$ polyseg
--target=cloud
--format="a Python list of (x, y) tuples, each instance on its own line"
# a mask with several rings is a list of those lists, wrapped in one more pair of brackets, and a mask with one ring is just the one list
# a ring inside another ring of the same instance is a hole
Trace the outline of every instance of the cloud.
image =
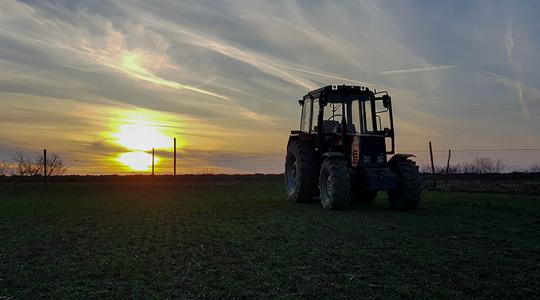
[[(94, 70), (100, 66), (107, 67), (131, 77), (174, 89), (183, 89), (202, 94), (227, 100), (227, 97), (199, 88), (159, 77), (153, 72), (165, 68), (179, 68), (172, 65), (167, 56), (168, 44), (162, 37), (145, 29), (143, 25), (134, 25), (129, 32), (130, 38), (146, 42), (145, 47), (151, 46), (151, 49), (129, 47), (126, 39), (126, 35), (115, 28), (112, 22), (100, 16), (82, 11), (77, 12), (83, 21), (73, 24), (65, 20), (48, 18), (29, 6), (13, 1), (8, 1), (3, 6), (6, 16), (18, 16), (18, 20), (14, 22), (10, 17), (6, 19), (7, 26), (0, 32), (17, 40), (31, 44), (36, 47), (45, 47), (65, 56), (62, 60), (67, 66), (84, 70)], [(24, 33), (39, 28), (37, 33), (42, 32), (41, 36), (34, 33), (28, 36), (18, 34), (22, 26)], [(16, 24), (18, 32), (12, 30)], [(20, 25), (23, 22), (28, 22), (28, 25)], [(137, 41), (134, 45), (141, 45)]]
[[(513, 19), (509, 19), (506, 26), (506, 31), (504, 35), (504, 39), (503, 39), (507, 56), (508, 61), (512, 68), (514, 73), (518, 73), (519, 69), (514, 60), (513, 56), (513, 52), (515, 44), (514, 45), (513, 30)], [(523, 89), (522, 82), (518, 80), (513, 79), (509, 81), (514, 85), (517, 92), (517, 101), (520, 107), (523, 114), (526, 118), (530, 118), (529, 109), (523, 95)]]
[(512, 20), (508, 20), (506, 28), (506, 31), (504, 35), (504, 43), (508, 60), (511, 65), (514, 66), (514, 63), (512, 55), (514, 46), (514, 42), (512, 34), (512, 24), (513, 24)]
[(516, 83), (516, 87), (518, 92), (518, 102), (519, 102), (523, 112), (526, 117), (529, 117), (529, 111), (527, 106), (524, 100), (523, 95), (523, 90), (521, 82), (517, 81)]
[(380, 74), (385, 75), (400, 75), (409, 73), (426, 72), (435, 71), (439, 71), (451, 69), (459, 67), (458, 65), (440, 65), (438, 66), (431, 66), (419, 68), (404, 69), (394, 70), (389, 70), (381, 72)]
[(283, 65), (275, 65), (276, 67), (290, 70), (304, 73), (314, 75), (321, 76), (346, 82), (364, 85), (365, 86), (370, 86), (374, 85), (366, 82), (365, 82), (352, 79), (346, 78), (342, 76), (334, 74), (328, 74), (320, 72), (313, 71), (307, 70), (303, 68), (297, 68), (289, 66)]
[[(334, 2), (232, 0), (224, 2), (187, 1), (78, 1), (61, 2), (0, 0), (0, 68), (5, 71), (0, 74), (0, 117), (6, 127), (0, 134), (0, 139), (22, 149), (39, 149), (45, 144), (53, 144), (65, 152), (85, 157), (76, 163), (87, 168), (94, 161), (101, 166), (108, 164), (107, 153), (94, 153), (104, 131), (110, 131), (112, 123), (127, 122), (114, 112), (141, 109), (165, 118), (160, 127), (186, 139), (188, 148), (209, 151), (208, 159), (202, 157), (196, 162), (219, 167), (220, 162), (209, 158), (250, 153), (264, 155), (283, 152), (289, 130), (298, 127), (299, 110), (296, 100), (309, 90), (329, 84), (347, 83), (388, 90), (393, 97), (401, 147), (412, 148), (429, 138), (456, 146), (467, 142), (459, 137), (465, 132), (487, 146), (503, 143), (529, 143), (528, 136), (538, 136), (539, 124), (526, 120), (538, 118), (540, 97), (537, 53), (540, 49), (540, 40), (534, 28), (535, 20), (527, 13), (536, 9), (535, 4), (481, 3), (425, 5), (413, 2), (391, 3), (370, 0)], [(248, 155), (221, 167), (228, 170), (250, 169), (242, 160), (273, 170), (271, 163), (249, 159)], [(502, 139), (496, 133), (508, 130), (521, 133)], [(449, 11), (469, 11), (449, 19)], [(493, 134), (485, 134), (480, 128), (492, 128)], [(118, 152), (126, 149), (103, 149), (104, 152)], [(0, 149), (0, 158), (10, 151)]]
[(242, 62), (254, 67), (263, 72), (276, 77), (292, 84), (308, 89), (315, 87), (313, 83), (291, 75), (273, 67), (271, 64), (272, 60), (264, 55), (239, 47), (215, 37), (180, 24), (160, 17), (158, 13), (162, 12), (161, 8), (154, 6), (149, 6), (144, 2), (132, 1), (134, 2), (115, 3), (118, 7), (131, 16), (157, 31), (165, 33), (173, 41), (185, 44), (189, 44), (215, 52)]
[[(389, 86), (383, 86), (373, 83), (346, 78), (340, 75), (336, 74), (329, 74), (308, 70), (304, 68), (297, 68), (289, 66), (279, 65), (275, 65), (278, 67), (313, 75), (325, 77), (333, 79), (339, 80), (343, 83), (351, 83), (368, 87), (372, 89), (377, 88), (392, 90), (393, 88)], [(430, 102), (432, 103), (454, 103), (462, 105), (477, 106), (481, 106), (480, 104), (457, 100), (445, 97), (438, 96), (432, 95), (426, 96), (438, 100), (438, 102)], [(396, 90), (400, 90), (414, 93), (419, 95), (417, 96), (424, 96), (417, 92), (407, 89), (399, 88), (401, 89), (393, 89)]]
[(501, 83), (505, 86), (509, 87), (513, 89), (517, 92), (517, 100), (520, 108), (524, 116), (528, 118), (534, 117), (538, 118), (539, 116), (530, 116), (528, 105), (525, 101), (524, 95), (526, 94), (530, 97), (531, 101), (540, 102), (540, 89), (528, 85), (524, 85), (521, 81), (493, 72), (482, 70), (480, 74), (494, 79)]

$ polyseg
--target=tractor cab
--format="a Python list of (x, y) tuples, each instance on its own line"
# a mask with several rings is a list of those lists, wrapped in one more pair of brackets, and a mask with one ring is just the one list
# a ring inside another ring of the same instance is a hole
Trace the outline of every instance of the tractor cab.
[(391, 99), (387, 92), (375, 92), (360, 86), (331, 85), (309, 92), (298, 102), (301, 106), (301, 118), (299, 134), (306, 135), (312, 135), (312, 137), (320, 147), (319, 151), (324, 153), (329, 152), (341, 152), (351, 156), (351, 166), (357, 166), (358, 164), (369, 165), (385, 164), (386, 160), (386, 154), (393, 154), (395, 150), (393, 118)]

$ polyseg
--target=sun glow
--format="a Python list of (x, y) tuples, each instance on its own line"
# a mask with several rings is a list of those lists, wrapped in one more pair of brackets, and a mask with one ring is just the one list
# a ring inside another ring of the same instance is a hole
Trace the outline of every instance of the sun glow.
[[(152, 155), (148, 153), (140, 151), (135, 152), (129, 152), (120, 154), (117, 158), (117, 160), (132, 170), (137, 171), (148, 171), (152, 164)], [(159, 162), (159, 156), (154, 158), (155, 163)]]
[[(185, 140), (180, 137), (182, 135), (181, 128), (179, 124), (181, 120), (176, 116), (149, 110), (141, 109), (136, 109), (132, 110), (117, 110), (113, 111), (113, 116), (109, 125), (110, 130), (102, 134), (110, 144), (121, 147), (117, 153), (111, 159), (122, 164), (130, 170), (135, 171), (148, 171), (152, 164), (152, 155), (148, 152), (154, 149), (164, 151), (172, 151), (173, 145), (173, 137), (177, 137), (177, 148), (183, 148), (186, 144)], [(154, 161), (156, 166), (160, 162), (160, 158), (156, 156)]]
[(171, 137), (168, 136), (161, 132), (160, 127), (142, 124), (125, 124), (119, 126), (118, 131), (110, 135), (115, 138), (118, 144), (131, 150), (147, 151), (153, 148), (167, 148), (171, 147)]

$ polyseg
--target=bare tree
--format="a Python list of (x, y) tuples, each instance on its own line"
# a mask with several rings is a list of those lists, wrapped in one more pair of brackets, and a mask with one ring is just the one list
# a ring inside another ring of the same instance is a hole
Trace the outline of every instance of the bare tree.
[(457, 165), (450, 165), (448, 169), (448, 174), (457, 174), (462, 173), (462, 168), (460, 164), (455, 164)]
[[(462, 173), (462, 165), (460, 164), (453, 164), (455, 165), (450, 165), (448, 171), (449, 174), (455, 174)], [(432, 170), (431, 165), (427, 164), (424, 164), (420, 165), (420, 172), (423, 173), (431, 174)], [(435, 174), (442, 174), (442, 175), (446, 174), (446, 166), (435, 165)]]
[[(22, 152), (18, 152), (13, 156), (13, 160), (15, 167), (15, 174), (22, 176), (35, 176), (43, 174), (44, 156), (40, 155), (36, 156), (33, 160), (28, 159)], [(55, 153), (47, 154), (47, 176), (55, 176), (64, 174), (67, 170), (67, 168), (63, 161), (61, 156)]]
[(432, 173), (432, 170), (430, 165), (426, 164), (421, 164), (419, 168), (420, 168), (420, 172), (423, 173)]
[(464, 163), (457, 165), (457, 167), (461, 173), (482, 174), (486, 174), (501, 173), (505, 170), (505, 166), (502, 159), (494, 159), (486, 157), (476, 157), (473, 161)]
[(5, 176), (9, 175), (11, 169), (9, 163), (4, 161), (0, 161), (0, 176)]
[(32, 176), (37, 175), (39, 174), (41, 170), (41, 166), (37, 164), (33, 161), (27, 158), (22, 152), (17, 152), (19, 153), (14, 154), (12, 160), (15, 166), (14, 167), (14, 171), (16, 175), (25, 176)]
[[(54, 176), (63, 175), (67, 170), (67, 168), (60, 155), (56, 153), (52, 153), (47, 155), (47, 176)], [(39, 165), (42, 172), (43, 168), (43, 155), (41, 155), (35, 158), (35, 164)]]
[(26, 160), (24, 155), (22, 152), (18, 152), (13, 155), (12, 160), (15, 166), (15, 174), (18, 175), (22, 176), (26, 175), (26, 171), (25, 164)]
[(529, 172), (536, 173), (540, 173), (540, 162), (539, 162), (535, 164), (529, 168)]

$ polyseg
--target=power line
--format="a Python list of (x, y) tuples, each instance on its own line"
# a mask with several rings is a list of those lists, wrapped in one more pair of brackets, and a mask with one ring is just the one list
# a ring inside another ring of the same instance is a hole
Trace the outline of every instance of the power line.
[[(491, 149), (455, 149), (449, 148), (454, 152), (495, 152), (500, 151), (498, 152), (523, 151), (540, 151), (540, 148), (513, 148)], [(425, 150), (424, 149), (420, 150), (400, 150), (403, 152), (429, 152), (429, 150)], [(447, 149), (434, 149), (433, 152), (446, 152), (449, 150)]]

